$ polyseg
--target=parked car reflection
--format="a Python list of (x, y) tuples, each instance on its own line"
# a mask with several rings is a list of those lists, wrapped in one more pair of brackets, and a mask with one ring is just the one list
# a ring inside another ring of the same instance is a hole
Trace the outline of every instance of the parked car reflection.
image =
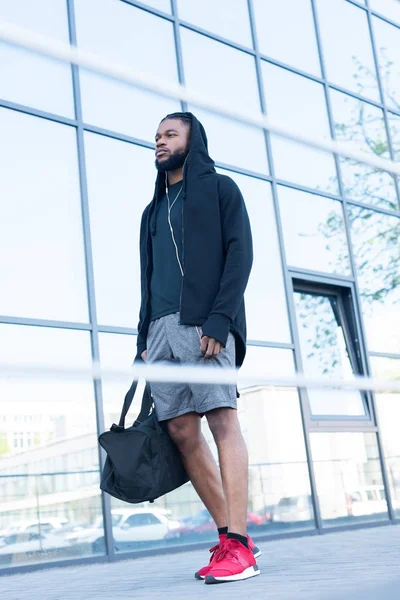
[(282, 497), (273, 511), (272, 518), (273, 523), (288, 523), (302, 521), (309, 521), (313, 519), (313, 509), (310, 495), (301, 495), (297, 496)]
[(0, 531), (0, 547), (6, 543), (5, 539), (11, 536), (27, 533), (36, 534), (46, 534), (64, 529), (68, 523), (67, 519), (58, 518), (49, 518), (42, 521), (34, 520), (26, 520), (15, 522)]
[[(196, 539), (200, 538), (205, 535), (214, 533), (216, 530), (216, 526), (209, 512), (205, 508), (193, 516), (185, 517), (180, 520), (179, 526), (175, 528), (171, 528), (169, 532), (165, 536), (167, 540), (177, 540), (183, 538), (187, 540), (191, 538)], [(251, 531), (261, 526), (263, 521), (261, 516), (249, 511), (247, 514), (247, 530)]]
[[(112, 518), (114, 545), (116, 551), (133, 549), (138, 543), (145, 542), (153, 542), (162, 541), (170, 530), (176, 528), (180, 525), (179, 521), (175, 521), (168, 518), (167, 511), (160, 509), (144, 509), (140, 508), (134, 509), (129, 508), (125, 509), (115, 509), (111, 510)], [(103, 518), (99, 517), (93, 525), (81, 531), (71, 533), (67, 535), (65, 539), (68, 544), (73, 545), (91, 545), (93, 553), (100, 553), (105, 551), (105, 547), (103, 523)]]

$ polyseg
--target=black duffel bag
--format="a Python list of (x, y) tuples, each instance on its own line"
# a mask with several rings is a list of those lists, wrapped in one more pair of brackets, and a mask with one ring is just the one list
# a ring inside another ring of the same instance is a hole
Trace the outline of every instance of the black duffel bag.
[(146, 501), (152, 502), (157, 498), (181, 486), (189, 480), (183, 465), (179, 451), (168, 434), (166, 422), (158, 422), (148, 383), (144, 391), (140, 413), (132, 426), (125, 428), (125, 418), (132, 402), (137, 386), (137, 381), (134, 381), (126, 395), (118, 426), (114, 423), (110, 430), (103, 433), (99, 436), (99, 443), (106, 452), (107, 456), (101, 475), (100, 488), (112, 496), (129, 503), (140, 503)]

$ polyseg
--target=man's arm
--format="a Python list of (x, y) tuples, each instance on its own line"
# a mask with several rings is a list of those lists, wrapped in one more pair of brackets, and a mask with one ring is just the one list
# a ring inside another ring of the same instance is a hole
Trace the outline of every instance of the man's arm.
[(211, 311), (206, 321), (202, 327), (204, 336), (225, 346), (228, 338), (230, 327), (240, 308), (252, 266), (253, 257), (252, 240), (250, 224), (243, 197), (236, 183), (228, 177), (220, 176), (219, 187), (219, 196), (223, 243), (227, 253), (219, 290)]

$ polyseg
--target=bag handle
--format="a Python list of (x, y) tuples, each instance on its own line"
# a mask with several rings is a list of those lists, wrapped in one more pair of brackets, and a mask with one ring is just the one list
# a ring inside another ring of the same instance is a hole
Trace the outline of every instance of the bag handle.
[[(147, 418), (151, 410), (153, 402), (151, 396), (150, 387), (148, 383), (147, 383), (143, 394), (140, 412), (134, 424), (140, 423)], [(125, 397), (118, 426), (118, 428), (125, 428), (125, 419), (130, 407), (135, 393), (137, 388), (138, 382), (137, 380), (134, 380), (125, 396)]]

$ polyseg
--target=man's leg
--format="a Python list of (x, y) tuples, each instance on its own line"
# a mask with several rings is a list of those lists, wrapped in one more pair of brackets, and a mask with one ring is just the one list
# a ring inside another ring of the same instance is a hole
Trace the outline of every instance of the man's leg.
[(227, 527), (228, 521), (228, 516), (220, 472), (209, 447), (201, 431), (201, 418), (198, 414), (191, 412), (168, 421), (168, 431), (181, 453), (186, 470), (191, 481), (199, 496), (215, 521), (217, 528)]
[(246, 445), (242, 435), (236, 409), (227, 408), (219, 408), (209, 411), (206, 415), (210, 429), (214, 437), (218, 450), (219, 460), (222, 478), (223, 489), (228, 513), (228, 528), (230, 532), (245, 536), (246, 532), (248, 497), (248, 454)]

